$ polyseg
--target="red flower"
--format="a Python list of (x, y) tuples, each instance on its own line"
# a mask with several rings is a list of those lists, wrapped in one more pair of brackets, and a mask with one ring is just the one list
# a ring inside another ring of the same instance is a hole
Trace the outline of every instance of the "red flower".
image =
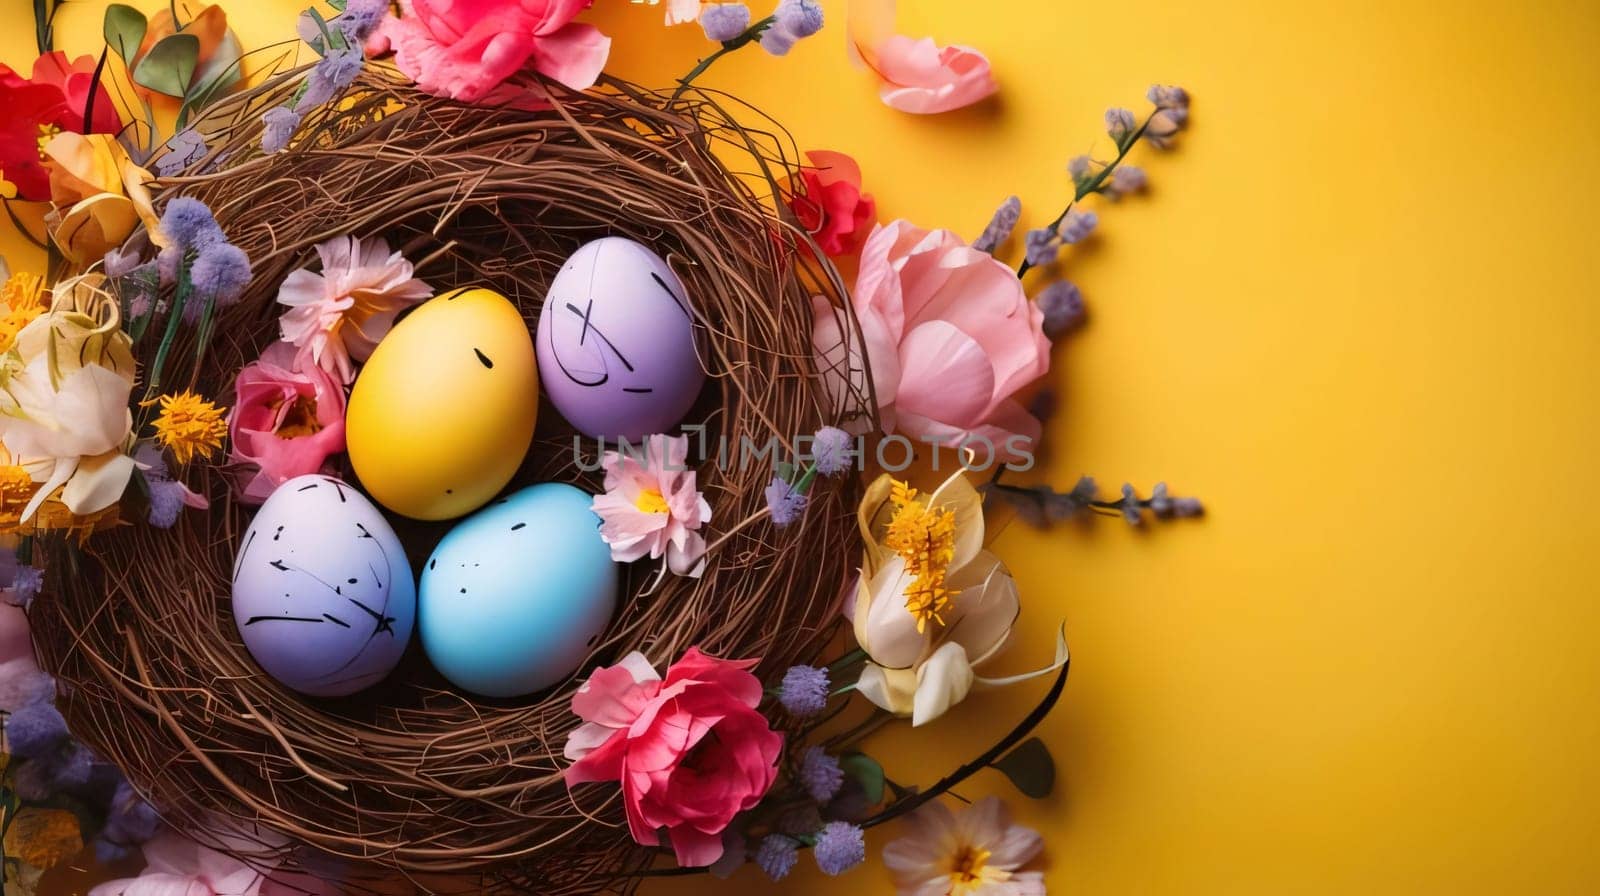
[(34, 63), (31, 78), (25, 79), (10, 67), (0, 64), (0, 107), (6, 110), (0, 121), (0, 175), (15, 185), (21, 199), (46, 200), (50, 198), (48, 172), (43, 163), (42, 145), (62, 130), (83, 133), (116, 133), (123, 125), (107, 90), (96, 90), (92, 110), (88, 109), (91, 89), (95, 83), (96, 60), (91, 56), (82, 56), (71, 63), (63, 52), (55, 51), (40, 56)]
[(872, 196), (861, 192), (862, 181), (859, 167), (853, 158), (842, 153), (818, 150), (806, 153), (813, 167), (802, 168), (800, 175), (805, 187), (805, 195), (793, 197), (792, 206), (797, 218), (827, 255), (836, 257), (855, 254), (874, 222), (876, 209)]

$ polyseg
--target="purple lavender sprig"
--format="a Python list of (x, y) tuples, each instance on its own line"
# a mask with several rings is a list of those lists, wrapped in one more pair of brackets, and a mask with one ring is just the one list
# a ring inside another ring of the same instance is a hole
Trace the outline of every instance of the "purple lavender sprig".
[(1059, 492), (1047, 485), (1021, 486), (992, 482), (984, 487), (992, 497), (1012, 505), (1024, 519), (1037, 525), (1046, 525), (1080, 517), (1089, 513), (1122, 518), (1131, 525), (1142, 525), (1147, 514), (1161, 520), (1202, 516), (1205, 512), (1202, 503), (1197, 498), (1172, 496), (1165, 482), (1155, 484), (1148, 498), (1141, 498), (1131, 484), (1124, 484), (1116, 500), (1101, 499), (1095, 479), (1084, 475), (1069, 492)]

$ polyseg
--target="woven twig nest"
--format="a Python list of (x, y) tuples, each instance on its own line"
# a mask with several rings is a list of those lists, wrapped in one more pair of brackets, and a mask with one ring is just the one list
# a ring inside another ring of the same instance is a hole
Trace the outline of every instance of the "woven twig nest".
[[(285, 836), (302, 854), (344, 857), (344, 876), (374, 883), (407, 878), (427, 889), (565, 894), (621, 887), (654, 856), (629, 838), (616, 788), (588, 787), (569, 794), (560, 775), (572, 693), (588, 670), (637, 650), (661, 665), (693, 646), (727, 657), (761, 657), (764, 680), (819, 652), (832, 627), (842, 583), (854, 561), (851, 484), (819, 483), (804, 520), (781, 530), (760, 516), (770, 465), (710, 462), (697, 468), (701, 487), (715, 509), (708, 568), (700, 580), (670, 576), (652, 590), (656, 570), (644, 562), (626, 569), (618, 614), (577, 675), (549, 691), (524, 700), (488, 701), (455, 690), (428, 666), (416, 643), (384, 685), (342, 700), (310, 700), (264, 675), (240, 642), (229, 604), (231, 565), (253, 509), (236, 502), (224, 467), (192, 464), (187, 478), (213, 502), (209, 512), (188, 512), (172, 531), (131, 524), (96, 537), (83, 558), (51, 558), (52, 581), (33, 611), (44, 662), (66, 686), (61, 702), (75, 733), (128, 776), (177, 825), (200, 832), (221, 817)], [(337, 235), (381, 235), (420, 262), (418, 274), (440, 289), (483, 283), (512, 298), (533, 328), (550, 279), (570, 252), (599, 235), (623, 235), (652, 246), (677, 269), (693, 299), (709, 379), (691, 420), (706, 424), (708, 440), (788, 443), (846, 415), (819, 381), (810, 342), (813, 294), (844, 308), (836, 273), (814, 263), (771, 195), (794, 175), (793, 153), (770, 134), (742, 128), (705, 93), (674, 99), (614, 80), (583, 94), (549, 85), (551, 107), (538, 111), (468, 106), (422, 94), (371, 66), (336, 110), (307, 118), (288, 153), (260, 155), (260, 112), (290, 97), (298, 81), (289, 75), (227, 102), (207, 119), (214, 149), (185, 176), (162, 181), (157, 201), (186, 194), (205, 200), (228, 235), (253, 260), (255, 279), (240, 303), (224, 310), (195, 387), (226, 402), (236, 372), (277, 337), (276, 291), (288, 272), (314, 263), (314, 244)], [(572, 431), (547, 407), (529, 457), (510, 488), (553, 479), (597, 491), (598, 477), (575, 464)], [(390, 517), (417, 567), (448, 526)]]

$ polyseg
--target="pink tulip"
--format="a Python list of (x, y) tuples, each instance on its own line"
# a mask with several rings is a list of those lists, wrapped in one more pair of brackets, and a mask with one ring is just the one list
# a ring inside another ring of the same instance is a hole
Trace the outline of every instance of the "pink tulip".
[(243, 499), (256, 504), (266, 499), (276, 487), (291, 478), (320, 471), (329, 456), (345, 450), (345, 389), (326, 371), (311, 364), (297, 370), (295, 346), (280, 341), (267, 348), (259, 360), (243, 367), (237, 379), (235, 403), (229, 418), (232, 463), (255, 466), (241, 477)]
[(851, 4), (847, 29), (851, 50), (857, 59), (875, 72), (881, 80), (880, 97), (890, 107), (909, 113), (932, 114), (954, 110), (979, 102), (999, 90), (988, 59), (979, 50), (957, 45), (941, 47), (930, 38), (918, 40), (895, 33), (895, 3), (891, 0), (859, 0)]
[(1043, 332), (1043, 313), (1028, 300), (1014, 271), (988, 254), (967, 246), (959, 236), (947, 230), (926, 230), (899, 219), (874, 229), (862, 248), (859, 271), (851, 299), (865, 346), (824, 298), (814, 297), (814, 347), (831, 386), (842, 393), (847, 387), (866, 395), (863, 374), (869, 371), (885, 431), (956, 448), (971, 440), (988, 443), (973, 449), (1006, 460), (1022, 457), (1039, 434), (1041, 425), (1012, 396), (1048, 371), (1050, 342)]
[(564, 755), (576, 761), (564, 773), (568, 786), (601, 781), (620, 781), (630, 830), (637, 843), (655, 847), (664, 828), (681, 867), (708, 867), (724, 855), (723, 834), (737, 814), (757, 805), (775, 781), (782, 738), (756, 709), (764, 694), (760, 681), (747, 671), (757, 662), (720, 660), (691, 647), (668, 671), (664, 682), (639, 652), (631, 653), (616, 666), (597, 669), (573, 697), (572, 709), (585, 723), (570, 735)]
[(402, 0), (403, 16), (386, 18), (375, 44), (382, 47), (385, 38), (394, 51), (396, 65), (426, 92), (469, 102), (509, 100), (495, 89), (513, 75), (529, 67), (576, 90), (594, 85), (607, 59), (611, 40), (593, 26), (571, 21), (593, 0)]

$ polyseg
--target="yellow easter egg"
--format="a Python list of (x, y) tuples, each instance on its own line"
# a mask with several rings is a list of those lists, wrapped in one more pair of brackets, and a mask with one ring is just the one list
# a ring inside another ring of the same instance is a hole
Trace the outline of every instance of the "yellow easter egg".
[(418, 307), (383, 338), (357, 378), (347, 408), (347, 438), (349, 457), (362, 486), (373, 499), (393, 511), (415, 519), (438, 520), (461, 516), (488, 502), (510, 481), (525, 457), (533, 435), (538, 405), (538, 376), (530, 332), (514, 305), (500, 294), (484, 288), (465, 288), (439, 295)]

